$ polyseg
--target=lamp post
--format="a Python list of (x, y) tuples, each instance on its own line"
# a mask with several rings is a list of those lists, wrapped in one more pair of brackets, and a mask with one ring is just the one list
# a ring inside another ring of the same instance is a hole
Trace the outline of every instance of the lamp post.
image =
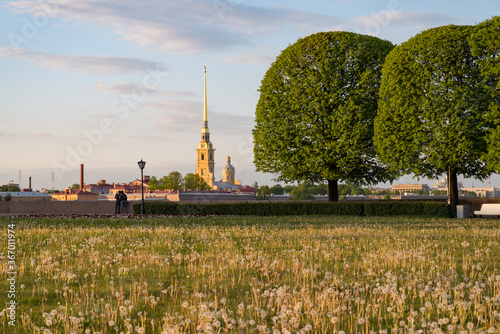
[(141, 189), (142, 197), (141, 210), (141, 214), (145, 214), (145, 210), (144, 193), (144, 184), (143, 169), (145, 168), (146, 162), (141, 159), (142, 160), (138, 162), (138, 165), (141, 171)]

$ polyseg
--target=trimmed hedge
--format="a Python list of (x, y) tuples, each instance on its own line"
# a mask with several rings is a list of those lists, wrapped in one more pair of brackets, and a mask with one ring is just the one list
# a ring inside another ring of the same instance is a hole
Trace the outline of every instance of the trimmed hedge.
[[(444, 217), (448, 217), (448, 205), (443, 202), (405, 202), (401, 201), (381, 202), (371, 202), (367, 203), (359, 202), (339, 202), (335, 203), (327, 202), (291, 201), (275, 202), (262, 202), (223, 203), (185, 203), (163, 202), (145, 202), (145, 214), (172, 215), (245, 215), (268, 216), (301, 215), (338, 215), (369, 216), (416, 215), (423, 216)], [(140, 203), (133, 206), (135, 214), (139, 214), (141, 207)]]
[(421, 201), (383, 201), (379, 202), (364, 203), (364, 214), (367, 216), (420, 216), (443, 217), (449, 217), (449, 213), (448, 204), (445, 202)]

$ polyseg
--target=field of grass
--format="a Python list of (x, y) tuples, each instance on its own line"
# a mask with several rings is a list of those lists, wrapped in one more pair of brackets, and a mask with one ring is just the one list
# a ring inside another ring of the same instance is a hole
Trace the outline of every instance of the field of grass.
[[(0, 288), (5, 306), (0, 306), (0, 333), (319, 333), (500, 333), (500, 221), (484, 219), (462, 220), (416, 218), (302, 217), (248, 217), (66, 218), (46, 218), (2, 219), (0, 238), (2, 243)], [(7, 292), (15, 289), (15, 327), (10, 326)], [(15, 286), (10, 287), (8, 254), (15, 255)], [(9, 234), (16, 234), (9, 242)]]

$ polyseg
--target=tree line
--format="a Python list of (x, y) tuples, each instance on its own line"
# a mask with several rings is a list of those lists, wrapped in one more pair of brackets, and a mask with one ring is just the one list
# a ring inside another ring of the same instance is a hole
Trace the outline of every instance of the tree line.
[(149, 190), (153, 191), (158, 190), (170, 190), (174, 191), (183, 190), (208, 190), (211, 188), (209, 186), (203, 178), (197, 174), (193, 173), (188, 173), (183, 177), (181, 173), (177, 171), (173, 171), (159, 179), (154, 176), (151, 177), (148, 183), (149, 187)]
[(277, 181), (327, 183), (330, 202), (339, 200), (339, 181), (365, 186), (393, 180), (409, 173), (417, 177), (438, 178), (444, 174), (448, 175), (451, 215), (458, 201), (458, 188), (457, 175), (483, 180), (493, 173), (500, 173), (500, 79), (500, 16), (473, 26), (450, 25), (426, 30), (398, 46), (375, 37), (347, 32), (322, 32), (300, 39), (281, 52), (264, 76), (259, 90), (260, 95), (256, 110), (256, 124), (253, 130), (254, 144), (254, 161), (257, 171), (275, 173)]

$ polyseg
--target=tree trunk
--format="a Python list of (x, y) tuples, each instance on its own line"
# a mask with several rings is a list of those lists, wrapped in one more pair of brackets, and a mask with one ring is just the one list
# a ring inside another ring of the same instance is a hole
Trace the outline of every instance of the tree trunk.
[(449, 212), (449, 216), (453, 219), (456, 215), (456, 208), (458, 204), (459, 199), (458, 190), (458, 186), (457, 175), (456, 171), (452, 170), (450, 165), (449, 167), (448, 172), (448, 196)]
[(328, 192), (329, 196), (328, 200), (331, 202), (338, 202), (339, 198), (338, 193), (338, 180), (334, 179), (336, 180), (328, 180)]

